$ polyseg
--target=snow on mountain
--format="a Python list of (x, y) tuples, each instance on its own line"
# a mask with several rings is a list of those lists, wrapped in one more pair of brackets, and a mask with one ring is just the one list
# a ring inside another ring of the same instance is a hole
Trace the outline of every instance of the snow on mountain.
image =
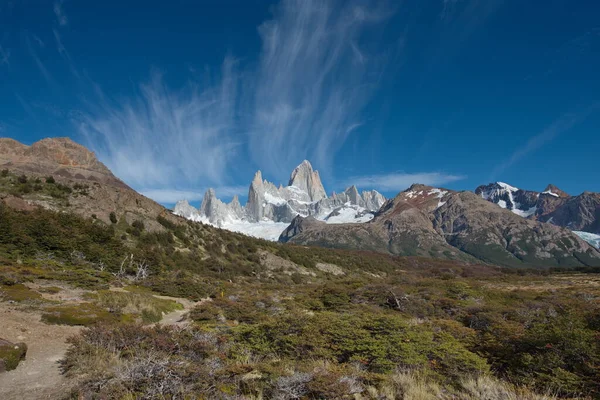
[(555, 193), (554, 193), (550, 190), (548, 190), (541, 193), (542, 194), (547, 194), (555, 197), (559, 197), (559, 195)]
[(564, 227), (572, 231), (591, 244), (597, 247), (600, 242), (600, 226), (598, 222), (600, 215), (600, 193), (585, 192), (577, 196), (572, 196), (550, 183), (541, 193), (519, 189), (502, 182), (498, 182), (476, 188), (476, 193), (485, 199), (511, 211), (522, 217)]
[(537, 209), (536, 205), (539, 197), (539, 193), (523, 190), (515, 187), (503, 182), (498, 182), (487, 185), (483, 185), (478, 187), (474, 193), (489, 201), (497, 204), (501, 207), (509, 210), (518, 215), (526, 218), (536, 213)]
[(362, 223), (370, 221), (374, 217), (373, 213), (363, 207), (362, 207), (348, 203), (343, 206), (338, 208), (331, 212), (328, 216), (323, 219), (326, 222), (331, 224), (348, 223)]
[(600, 249), (600, 235), (586, 232), (578, 231), (572, 231), (582, 239), (589, 243), (593, 246)]
[(180, 216), (196, 222), (208, 222), (208, 218), (202, 218), (198, 210), (189, 204), (187, 200), (179, 200), (176, 204), (173, 210), (173, 213)]
[(344, 192), (327, 197), (318, 172), (313, 169), (311, 163), (305, 160), (291, 172), (288, 186), (276, 185), (263, 179), (261, 171), (257, 171), (249, 187), (247, 204), (242, 207), (236, 195), (228, 205), (217, 198), (214, 190), (210, 189), (206, 192), (199, 210), (195, 209), (184, 200), (177, 203), (173, 211), (176, 214), (192, 220), (199, 221), (230, 230), (270, 240), (277, 240), (280, 234), (297, 215), (304, 217), (312, 216), (328, 223), (366, 222), (373, 218), (374, 214), (386, 201), (385, 197), (375, 190), (359, 192), (355, 186), (348, 187)]

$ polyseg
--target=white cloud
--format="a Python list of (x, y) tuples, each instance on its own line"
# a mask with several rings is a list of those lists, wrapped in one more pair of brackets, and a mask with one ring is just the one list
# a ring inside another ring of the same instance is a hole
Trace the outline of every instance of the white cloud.
[(68, 20), (62, 6), (63, 6), (64, 0), (58, 0), (60, 1), (55, 1), (54, 4), (53, 9), (56, 16), (58, 22), (60, 26), (64, 26), (68, 24)]
[(362, 7), (357, 1), (337, 2), (326, 2), (314, 0), (298, 1), (283, 0), (275, 9), (273, 19), (262, 24), (258, 29), (262, 40), (262, 47), (254, 92), (249, 146), (253, 160), (272, 175), (283, 178), (282, 174), (304, 158), (309, 159), (323, 171), (328, 171), (336, 153), (342, 146), (350, 133), (361, 124), (361, 112), (369, 100), (378, 78), (379, 66), (376, 57), (369, 57), (359, 46), (358, 42), (365, 30), (386, 18), (390, 12), (372, 5)]
[(411, 185), (417, 183), (433, 186), (437, 186), (465, 179), (465, 176), (448, 174), (437, 172), (425, 172), (421, 173), (395, 173), (353, 177), (346, 180), (345, 186), (349, 186), (353, 184), (362, 189), (375, 189), (381, 191), (400, 191), (405, 189)]
[(118, 101), (109, 98), (96, 86), (98, 98), (89, 104), (89, 110), (77, 116), (74, 121), (80, 133), (90, 146), (117, 176), (136, 188), (160, 189), (177, 186), (196, 187), (200, 184), (223, 185), (226, 181), (228, 169), (236, 155), (235, 127), (235, 109), (237, 82), (233, 59), (227, 58), (223, 64), (220, 80), (201, 86), (190, 83), (177, 90), (166, 85), (160, 73), (154, 72), (149, 83), (140, 86), (134, 98)]
[[(92, 83), (95, 93), (87, 103), (87, 108), (75, 120), (78, 131), (92, 148), (114, 173), (135, 188), (143, 188), (158, 199), (172, 199), (170, 187), (195, 188), (189, 192), (195, 193), (197, 186), (229, 186), (242, 167), (252, 163), (276, 180), (282, 180), (301, 159), (309, 159), (325, 173), (348, 136), (363, 125), (361, 113), (376, 85), (380, 70), (375, 56), (362, 47), (359, 39), (365, 30), (386, 18), (388, 11), (372, 5), (362, 7), (357, 0), (333, 2), (283, 0), (274, 10), (273, 18), (257, 29), (263, 44), (256, 64), (243, 66), (229, 57), (225, 59), (220, 78), (202, 86), (192, 82), (180, 89), (169, 87), (158, 73), (134, 95), (127, 99), (118, 101), (107, 97), (99, 86)], [(58, 33), (54, 30), (58, 51), (70, 64), (70, 58)]]
[[(140, 193), (162, 204), (173, 204), (180, 200), (187, 200), (191, 202), (202, 200), (203, 196), (207, 189), (191, 190), (163, 189), (141, 189)], [(242, 186), (225, 186), (223, 187), (218, 187), (214, 190), (218, 198), (226, 198), (245, 193), (249, 188)]]

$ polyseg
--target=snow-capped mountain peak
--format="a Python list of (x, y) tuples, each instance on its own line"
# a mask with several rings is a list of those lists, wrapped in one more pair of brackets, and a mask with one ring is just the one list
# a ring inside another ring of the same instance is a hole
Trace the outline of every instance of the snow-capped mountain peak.
[(521, 216), (526, 217), (530, 216), (536, 213), (537, 209), (536, 205), (539, 195), (538, 193), (524, 190), (518, 188), (503, 182), (497, 182), (480, 186), (476, 189), (475, 193), (485, 199), (497, 204), (501, 207), (510, 210), (514, 213)]
[(359, 192), (355, 186), (351, 186), (341, 193), (327, 197), (318, 172), (313, 169), (309, 161), (305, 160), (292, 171), (288, 186), (276, 185), (264, 179), (260, 170), (256, 172), (249, 187), (248, 200), (245, 206), (241, 206), (237, 195), (228, 205), (218, 199), (214, 190), (210, 189), (206, 192), (199, 210), (196, 210), (185, 201), (179, 201), (172, 212), (193, 220), (205, 222), (225, 228), (277, 241), (278, 236), (297, 215), (305, 217), (311, 216), (330, 223), (355, 222), (367, 222), (387, 199), (375, 190)]
[(551, 184), (549, 184), (546, 188), (541, 194), (551, 195), (551, 196), (559, 198), (565, 198), (570, 197), (569, 194), (568, 194), (557, 187)]
[(313, 170), (311, 163), (307, 160), (304, 160), (300, 165), (295, 168), (291, 174), (288, 185), (290, 187), (295, 187), (307, 193), (308, 193), (310, 201), (318, 201), (327, 197), (326, 193), (321, 181), (318, 171)]

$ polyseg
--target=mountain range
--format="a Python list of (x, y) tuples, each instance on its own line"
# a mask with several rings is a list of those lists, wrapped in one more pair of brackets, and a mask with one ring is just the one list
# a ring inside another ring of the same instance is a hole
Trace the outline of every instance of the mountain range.
[(526, 218), (568, 228), (574, 231), (581, 231), (600, 235), (600, 193), (586, 191), (576, 196), (572, 196), (553, 185), (548, 185), (544, 191), (538, 192), (520, 189), (502, 182), (498, 182), (478, 187), (475, 192), (483, 198), (511, 211), (516, 214)]
[(263, 179), (261, 171), (256, 172), (248, 190), (248, 201), (243, 207), (235, 195), (229, 204), (218, 199), (213, 188), (206, 191), (199, 209), (195, 209), (185, 200), (178, 201), (173, 210), (175, 214), (195, 221), (199, 221), (232, 230), (268, 239), (276, 240), (282, 232), (297, 215), (305, 217), (311, 216), (328, 223), (365, 222), (373, 218), (374, 214), (386, 201), (385, 197), (375, 190), (359, 192), (355, 186), (348, 187), (344, 192), (327, 195), (318, 172), (314, 170), (310, 162), (305, 160), (293, 170), (287, 186), (277, 185)]
[[(297, 216), (280, 237), (280, 241), (304, 245), (369, 250), (405, 256), (411, 255), (472, 261), (476, 259), (493, 264), (514, 267), (525, 266), (600, 266), (600, 251), (566, 228), (523, 217), (486, 199), (486, 193), (460, 192), (416, 184), (386, 202), (371, 221), (361, 224), (328, 225), (313, 218)], [(514, 196), (515, 204), (521, 204)]]
[[(72, 212), (110, 225), (127, 227), (142, 221), (147, 232), (164, 231), (164, 224), (186, 224), (181, 216), (230, 229), (241, 225), (249, 234), (264, 237), (265, 226), (271, 226), (270, 238), (297, 244), (376, 251), (396, 255), (414, 255), (509, 266), (600, 266), (600, 252), (573, 233), (571, 229), (588, 230), (579, 234), (592, 243), (597, 240), (598, 214), (598, 194), (586, 192), (578, 196), (570, 196), (553, 186), (540, 193), (522, 190), (500, 183), (479, 187), (475, 192), (461, 192), (415, 184), (388, 201), (376, 191), (360, 192), (353, 185), (341, 193), (327, 196), (318, 174), (306, 160), (292, 172), (287, 186), (277, 186), (263, 179), (258, 171), (249, 187), (248, 202), (243, 207), (235, 197), (228, 205), (216, 198), (214, 191), (209, 189), (199, 210), (181, 201), (173, 212), (136, 192), (117, 177), (86, 148), (66, 138), (45, 139), (28, 146), (11, 139), (0, 138), (0, 168), (4, 177), (0, 200), (12, 208), (29, 210), (40, 207), (68, 213)], [(220, 234), (218, 228), (199, 228), (216, 237)]]

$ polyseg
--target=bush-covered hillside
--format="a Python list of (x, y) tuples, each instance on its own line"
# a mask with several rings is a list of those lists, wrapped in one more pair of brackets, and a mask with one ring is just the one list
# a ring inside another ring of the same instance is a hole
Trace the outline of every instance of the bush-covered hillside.
[[(40, 295), (22, 286), (31, 282), (60, 282), (94, 291), (87, 301), (97, 319), (84, 322), (90, 327), (73, 340), (61, 367), (66, 375), (79, 378), (72, 398), (148, 398), (399, 399), (459, 398), (464, 399), (532, 399), (547, 395), (569, 398), (598, 398), (600, 394), (600, 278), (592, 273), (531, 272), (416, 258), (399, 258), (379, 254), (290, 246), (261, 241), (192, 222), (176, 224), (159, 217), (156, 221), (165, 228), (162, 232), (149, 232), (142, 221), (130, 224), (119, 218), (110, 223), (45, 210), (19, 211), (0, 203), (0, 301), (17, 298), (20, 304), (37, 304)], [(174, 307), (146, 297), (142, 318), (128, 318), (127, 309), (135, 296), (125, 293), (116, 295), (103, 289), (131, 284), (140, 293), (156, 292), (201, 301), (189, 312), (187, 328), (139, 325), (160, 320), (161, 313)], [(47, 323), (79, 323), (62, 304), (46, 308)]]

